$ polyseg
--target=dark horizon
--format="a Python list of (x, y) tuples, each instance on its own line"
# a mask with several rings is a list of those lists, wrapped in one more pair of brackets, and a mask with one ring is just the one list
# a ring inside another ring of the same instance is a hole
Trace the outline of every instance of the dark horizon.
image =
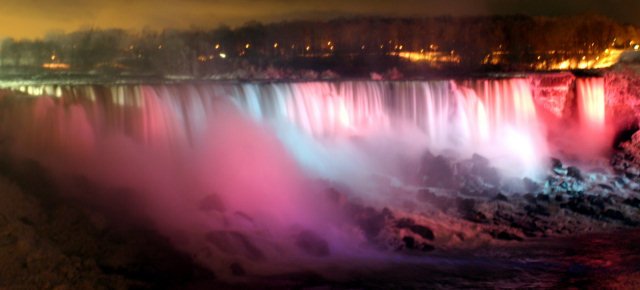
[(140, 34), (109, 30), (90, 30), (52, 36), (43, 41), (15, 41), (8, 39), (2, 42), (0, 52), (0, 65), (4, 77), (57, 73), (102, 73), (108, 75), (178, 75), (194, 77), (235, 78), (286, 78), (293, 74), (284, 72), (293, 70), (304, 76), (306, 70), (314, 71), (315, 75), (327, 72), (325, 77), (368, 77), (371, 72), (388, 72), (395, 68), (406, 74), (424, 76), (428, 71), (439, 74), (496, 71), (532, 71), (605, 68), (614, 64), (623, 49), (638, 49), (640, 29), (620, 25), (605, 17), (593, 15), (583, 17), (561, 18), (543, 18), (524, 16), (491, 16), (410, 19), (406, 18), (352, 18), (343, 20), (294, 22), (266, 25), (254, 24), (234, 29), (223, 28), (199, 31), (147, 32)]
[(572, 0), (559, 2), (550, 0), (463, 0), (455, 1), (433, 0), (422, 1), (414, 0), (386, 1), (377, 0), (371, 1), (358, 0), (344, 1), (317, 1), (275, 0), (259, 1), (243, 0), (239, 1), (221, 0), (216, 1), (196, 0), (181, 1), (171, 0), (158, 4), (145, 0), (132, 3), (121, 1), (113, 1), (102, 3), (98, 1), (58, 0), (44, 3), (4, 0), (3, 7), (7, 13), (0, 21), (0, 37), (12, 37), (18, 39), (30, 39), (41, 38), (52, 32), (70, 32), (85, 28), (139, 30), (147, 29), (156, 30), (168, 29), (211, 28), (224, 24), (233, 27), (237, 27), (251, 21), (266, 23), (297, 20), (326, 20), (348, 17), (430, 17), (448, 15), (455, 17), (468, 16), (512, 15), (519, 14), (530, 16), (573, 16), (585, 14), (599, 14), (610, 18), (619, 23), (640, 25), (640, 20), (633, 13), (640, 10), (640, 2), (629, 0), (617, 0), (604, 2), (595, 0)]

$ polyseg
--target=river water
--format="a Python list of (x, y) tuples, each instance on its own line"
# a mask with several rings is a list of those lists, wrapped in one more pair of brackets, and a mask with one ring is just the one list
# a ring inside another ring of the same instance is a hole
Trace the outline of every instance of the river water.
[[(520, 242), (507, 246), (489, 246), (472, 250), (452, 252), (438, 252), (422, 256), (399, 257), (395, 260), (371, 261), (355, 266), (338, 266), (325, 278), (311, 273), (302, 273), (287, 276), (271, 277), (245, 284), (221, 285), (232, 288), (238, 287), (257, 288), (343, 289), (640, 289), (640, 230), (629, 230), (561, 238), (550, 238)], [(212, 286), (206, 282), (191, 284), (192, 289), (205, 289)]]

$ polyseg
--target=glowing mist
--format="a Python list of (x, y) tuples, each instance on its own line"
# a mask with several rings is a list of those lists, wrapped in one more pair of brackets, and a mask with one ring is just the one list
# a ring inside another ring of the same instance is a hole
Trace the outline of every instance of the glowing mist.
[[(0, 134), (17, 156), (38, 160), (62, 179), (73, 180), (78, 176), (107, 188), (124, 188), (127, 196), (106, 194), (84, 197), (114, 204), (117, 199), (130, 198), (132, 206), (152, 220), (155, 228), (173, 241), (176, 246), (221, 275), (230, 275), (228, 265), (239, 262), (253, 273), (274, 273), (314, 266), (335, 259), (373, 255), (361, 230), (346, 222), (323, 199), (325, 189), (316, 179), (345, 184), (366, 204), (383, 203), (394, 198), (371, 182), (373, 176), (384, 176), (401, 183), (416, 173), (420, 156), (427, 150), (466, 158), (475, 153), (483, 154), (505, 174), (517, 177), (536, 176), (547, 157), (544, 121), (539, 119), (528, 79), (501, 80), (371, 82), (367, 81), (280, 83), (204, 83), (164, 85), (64, 86), (23, 86), (16, 89), (36, 97), (6, 97), (0, 100)], [(590, 126), (602, 126), (604, 122), (603, 82), (599, 79), (578, 81), (581, 117)]]

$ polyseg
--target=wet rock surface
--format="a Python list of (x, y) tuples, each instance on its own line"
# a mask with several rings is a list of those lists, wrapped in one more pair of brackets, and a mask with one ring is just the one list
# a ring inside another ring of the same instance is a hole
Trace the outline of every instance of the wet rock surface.
[(329, 199), (339, 203), (370, 242), (383, 249), (410, 253), (424, 251), (437, 251), (460, 247), (475, 247), (483, 244), (502, 243), (517, 243), (533, 238), (562, 236), (635, 227), (640, 220), (639, 202), (633, 184), (640, 181), (630, 179), (622, 180), (620, 175), (608, 170), (583, 171), (576, 166), (563, 164), (560, 159), (550, 159), (547, 175), (540, 183), (527, 178), (519, 179), (503, 178), (488, 159), (476, 154), (465, 160), (459, 160), (427, 153), (422, 161), (431, 164), (423, 164), (420, 171), (421, 183), (419, 188), (407, 191), (397, 198), (408, 198), (381, 209), (356, 203), (333, 189), (328, 192)]
[(434, 249), (432, 242), (435, 237), (434, 231), (427, 226), (416, 221), (410, 218), (396, 217), (387, 207), (381, 210), (377, 210), (371, 207), (362, 207), (351, 203), (347, 212), (352, 218), (355, 224), (365, 235), (368, 241), (380, 249), (388, 251), (403, 251), (409, 253), (416, 251), (430, 251)]
[[(420, 170), (420, 184), (412, 189), (393, 189), (399, 191), (386, 206), (367, 204), (331, 186), (326, 193), (326, 202), (331, 205), (332, 213), (347, 217), (348, 222), (373, 248), (402, 256), (441, 255), (453, 249), (475, 249), (490, 245), (518, 245), (537, 238), (546, 238), (637, 227), (640, 221), (640, 175), (636, 174), (636, 161), (630, 152), (622, 151), (612, 155), (611, 169), (595, 170), (582, 170), (556, 159), (549, 160), (548, 176), (541, 181), (507, 178), (500, 175), (489, 159), (476, 154), (463, 161), (427, 153)], [(8, 262), (0, 264), (0, 289), (144, 289), (180, 287), (198, 284), (201, 280), (207, 286), (230, 287), (216, 279), (215, 274), (196, 265), (192, 260), (173, 249), (165, 239), (150, 231), (134, 227), (123, 227), (98, 214), (85, 211), (82, 206), (41, 192), (53, 188), (46, 173), (35, 164), (25, 164), (28, 176), (1, 170), (9, 179), (0, 178), (0, 194), (4, 202), (0, 205), (0, 260)], [(212, 232), (205, 234), (206, 242), (220, 250), (245, 259), (258, 261), (266, 259), (262, 244), (239, 232), (229, 231)], [(331, 257), (335, 250), (322, 233), (301, 229), (288, 238), (297, 251), (315, 259)], [(216, 193), (210, 193), (197, 201), (196, 210), (207, 213), (222, 213), (228, 211)], [(228, 261), (224, 268), (234, 277), (243, 278), (252, 276), (251, 267), (244, 262)], [(314, 273), (302, 273), (312, 286), (324, 281)], [(252, 221), (248, 214), (234, 213)]]
[[(640, 157), (635, 151), (640, 138), (636, 136), (636, 140), (622, 145), (625, 150), (615, 153), (611, 159), (612, 169), (597, 169), (584, 171), (576, 166), (567, 165), (557, 158), (549, 159), (548, 175), (541, 184), (527, 178), (520, 180), (502, 178), (491, 165), (489, 160), (477, 154), (466, 160), (447, 159), (443, 156), (434, 156), (428, 152), (423, 162), (438, 160), (435, 164), (446, 165), (446, 172), (452, 176), (440, 179), (447, 180), (446, 188), (423, 177), (422, 189), (417, 190), (416, 199), (418, 206), (417, 211), (427, 211), (444, 214), (451, 217), (463, 227), (476, 227), (488, 235), (490, 239), (505, 241), (521, 241), (527, 238), (556, 236), (636, 227), (640, 221), (639, 200), (640, 178), (634, 172)], [(463, 229), (449, 229), (461, 236), (469, 235)], [(476, 226), (463, 225), (468, 222)]]

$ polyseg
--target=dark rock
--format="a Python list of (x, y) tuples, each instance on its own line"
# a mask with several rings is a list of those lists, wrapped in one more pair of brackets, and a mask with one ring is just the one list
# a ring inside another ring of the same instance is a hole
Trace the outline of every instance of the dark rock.
[(639, 168), (636, 166), (631, 166), (625, 170), (626, 176), (630, 178), (634, 178), (640, 176), (640, 168)]
[(492, 237), (499, 240), (514, 241), (521, 241), (524, 239), (523, 238), (515, 234), (510, 233), (506, 231), (502, 231), (498, 232), (492, 232), (490, 233)]
[(610, 191), (614, 191), (614, 188), (609, 185), (605, 184), (598, 184), (598, 186), (602, 188)]
[(537, 200), (542, 201), (549, 202), (550, 200), (550, 196), (546, 194), (539, 194), (536, 196)]
[(588, 196), (587, 199), (592, 206), (597, 208), (601, 210), (603, 210), (605, 206), (606, 201), (603, 197), (597, 196)]
[(409, 249), (414, 249), (415, 247), (415, 239), (413, 237), (407, 236), (405, 237), (403, 237), (402, 240), (403, 241), (406, 248)]
[(550, 161), (551, 168), (552, 170), (556, 168), (563, 168), (563, 164), (562, 163), (559, 159), (555, 158), (551, 158)]
[(435, 248), (434, 246), (429, 244), (423, 243), (420, 250), (424, 252), (432, 251), (436, 249)]
[(583, 181), (583, 178), (581, 172), (578, 168), (574, 166), (570, 166), (567, 170), (567, 175), (576, 179), (580, 181)]
[(407, 218), (401, 218), (396, 221), (396, 227), (401, 228), (407, 228), (411, 226), (415, 225), (415, 221), (413, 219)]
[(566, 207), (570, 210), (580, 214), (594, 218), (599, 218), (599, 211), (595, 208), (590, 205), (588, 201), (582, 196), (578, 196), (570, 199), (567, 203), (562, 205), (562, 207)]
[(237, 276), (243, 276), (247, 273), (246, 272), (242, 266), (238, 263), (232, 263), (230, 266), (230, 268), (232, 275)]
[(414, 220), (407, 218), (401, 218), (403, 219), (398, 219), (396, 222), (396, 227), (403, 229), (408, 229), (412, 232), (420, 236), (425, 239), (432, 240), (434, 239), (434, 234), (432, 230), (425, 226), (416, 224)]
[(604, 216), (611, 219), (624, 221), (626, 218), (623, 213), (617, 210), (611, 209), (606, 209), (608, 210), (604, 211), (603, 216)]
[(523, 198), (527, 201), (531, 203), (535, 203), (536, 202), (536, 198), (533, 194), (529, 193), (528, 193), (524, 195), (523, 194)]
[(628, 199), (624, 200), (624, 203), (633, 207), (640, 207), (640, 199), (636, 198), (626, 198)]
[(499, 193), (495, 196), (494, 200), (501, 201), (505, 201), (505, 202), (509, 200), (506, 196), (501, 193)]
[(451, 188), (455, 186), (453, 165), (448, 159), (443, 156), (433, 156), (429, 151), (423, 156), (420, 174), (423, 178), (424, 184), (428, 186), (433, 186)]
[(385, 208), (380, 212), (371, 207), (365, 207), (358, 205), (352, 204), (350, 208), (350, 213), (355, 222), (363, 231), (366, 236), (370, 239), (372, 239), (376, 237), (384, 227), (387, 220), (392, 219), (392, 215), (391, 211)]
[(463, 214), (473, 211), (474, 211), (475, 204), (475, 200), (471, 199), (463, 198), (459, 198), (458, 201), (458, 211)]
[(534, 221), (530, 221), (530, 222), (523, 224), (516, 228), (520, 228), (525, 236), (528, 237), (535, 237), (543, 235), (544, 231), (544, 230), (537, 225)]
[(479, 223), (487, 223), (488, 221), (487, 217), (481, 212), (475, 210), (475, 200), (471, 199), (458, 199), (458, 211), (464, 219), (474, 222)]
[(618, 205), (624, 202), (625, 199), (623, 197), (616, 195), (608, 195), (607, 198), (607, 203), (610, 204)]
[(563, 202), (564, 200), (564, 198), (562, 194), (556, 194), (554, 200), (557, 202)]
[(424, 226), (420, 225), (413, 225), (409, 227), (409, 230), (425, 239), (430, 240), (434, 240), (434, 234), (432, 230)]
[(389, 219), (393, 219), (393, 214), (389, 208), (386, 207), (382, 209), (381, 213), (385, 218)]
[(300, 249), (306, 253), (312, 256), (319, 257), (325, 257), (330, 255), (329, 245), (328, 242), (316, 234), (308, 230), (304, 230), (297, 235), (296, 240), (296, 246)]
[(547, 207), (544, 206), (539, 204), (534, 204), (536, 205), (529, 205), (525, 206), (525, 209), (528, 213), (533, 215), (550, 216), (550, 213)]
[(620, 189), (624, 188), (626, 184), (628, 184), (630, 181), (627, 179), (619, 176), (615, 178), (613, 183), (614, 183), (615, 186)]
[(562, 181), (559, 186), (563, 191), (568, 191), (569, 189), (569, 185), (566, 181)]
[(510, 225), (515, 224), (515, 219), (513, 215), (513, 213), (500, 210), (498, 210), (494, 212), (493, 219), (494, 224), (498, 225), (501, 224), (506, 225)]
[(434, 250), (435, 248), (431, 245), (423, 243), (418, 243), (414, 238), (409, 236), (406, 236), (402, 238), (402, 240), (405, 248), (409, 250), (417, 250), (425, 252)]

